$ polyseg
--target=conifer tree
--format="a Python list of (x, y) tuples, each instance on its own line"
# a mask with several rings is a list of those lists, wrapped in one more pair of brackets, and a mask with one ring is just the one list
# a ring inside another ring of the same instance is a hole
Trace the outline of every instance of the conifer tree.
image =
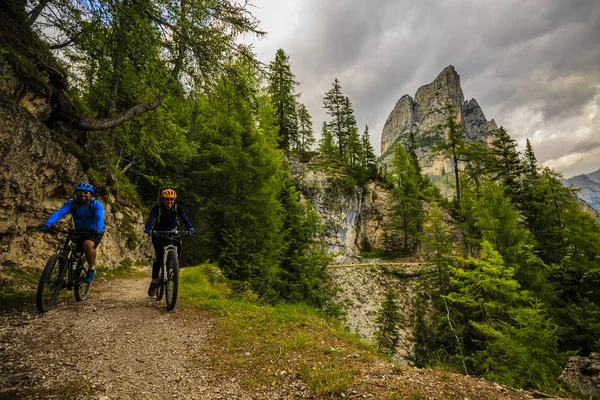
[[(229, 76), (222, 76), (217, 89), (210, 93), (201, 114), (203, 128), (198, 137), (199, 153), (192, 174), (194, 193), (202, 199), (200, 213), (205, 229), (202, 233), (212, 252), (209, 257), (216, 261), (226, 277), (230, 280), (236, 290), (251, 290), (272, 300), (277, 297), (274, 287), (284, 245), (282, 231), (282, 206), (279, 198), (285, 174), (283, 167), (283, 154), (279, 151), (267, 125), (259, 125), (254, 114), (256, 101), (253, 96), (257, 91), (256, 75), (249, 65), (240, 62), (230, 67)], [(258, 132), (259, 127), (264, 133)]]
[(345, 122), (347, 117), (347, 112), (345, 108), (346, 99), (341, 90), (340, 84), (337, 78), (335, 78), (331, 88), (325, 95), (323, 102), (326, 112), (331, 118), (327, 125), (327, 128), (336, 140), (338, 147), (338, 156), (341, 162), (345, 160), (345, 154), (348, 143), (348, 133)]
[(452, 254), (452, 243), (453, 237), (448, 225), (443, 218), (442, 208), (435, 202), (430, 204), (425, 217), (425, 222), (423, 228), (423, 243), (428, 250), (433, 253), (433, 259), (438, 271), (438, 276), (442, 295), (446, 294), (445, 285), (446, 280), (444, 270), (450, 261)]
[(291, 71), (291, 67), (288, 55), (282, 49), (278, 49), (276, 53), (274, 61), (270, 63), (269, 67), (268, 82), (268, 91), (271, 97), (275, 114), (277, 119), (280, 141), (280, 148), (288, 151), (296, 138), (297, 132), (296, 107), (296, 99), (295, 88), (298, 84), (295, 80), (295, 76)]
[(459, 261), (457, 266), (449, 266), (450, 281), (451, 285), (449, 294), (445, 297), (454, 310), (454, 318), (463, 332), (469, 370), (503, 383), (524, 387), (534, 387), (546, 390), (556, 385), (557, 378), (568, 355), (560, 352), (558, 346), (558, 332), (556, 326), (527, 290), (522, 290), (514, 277), (513, 269), (505, 265), (501, 255), (494, 250), (489, 242), (483, 240), (480, 260), (471, 258)]
[(342, 110), (343, 116), (343, 130), (347, 138), (347, 142), (345, 160), (346, 164), (353, 168), (359, 166), (360, 160), (362, 157), (362, 149), (356, 120), (350, 99), (346, 96), (344, 99)]
[[(395, 146), (391, 175), (394, 186), (391, 193), (391, 210), (390, 227), (394, 230), (400, 232), (403, 238), (403, 243), (402, 248), (405, 253), (410, 251), (416, 244), (416, 239), (420, 231), (423, 220), (423, 207), (420, 198), (420, 191), (419, 178), (403, 146)], [(411, 237), (413, 240), (412, 247), (410, 241)]]
[(321, 138), (319, 142), (319, 150), (321, 154), (332, 157), (336, 156), (338, 150), (335, 143), (333, 136), (331, 132), (328, 128), (326, 123), (323, 121)]
[(453, 169), (457, 200), (460, 204), (461, 196), (461, 183), (459, 177), (459, 161), (465, 161), (466, 147), (462, 125), (461, 123), (457, 122), (457, 112), (454, 106), (450, 104), (445, 106), (446, 112), (446, 123), (435, 128), (439, 131), (446, 131), (447, 133), (446, 137), (438, 142), (433, 148), (434, 151), (445, 155), (452, 161)]
[(367, 171), (368, 176), (373, 180), (376, 176), (377, 172), (376, 157), (374, 149), (370, 141), (369, 127), (365, 124), (365, 128), (361, 137), (362, 151), (362, 157), (361, 164), (363, 168)]
[(524, 164), (524, 170), (527, 176), (537, 176), (537, 160), (533, 148), (529, 139), (526, 139), (525, 159)]
[(385, 299), (381, 306), (376, 321), (377, 330), (375, 336), (378, 350), (385, 354), (390, 356), (394, 354), (399, 340), (398, 326), (400, 322), (400, 314), (398, 304), (398, 295), (394, 289), (388, 288)]
[(299, 104), (298, 111), (298, 143), (297, 150), (302, 154), (310, 151), (315, 142), (313, 131), (313, 125), (312, 118), (308, 112), (304, 104)]
[(492, 133), (494, 138), (491, 144), (490, 154), (488, 165), (488, 172), (494, 180), (499, 181), (514, 202), (517, 200), (521, 189), (520, 176), (524, 171), (521, 161), (519, 157), (519, 153), (516, 149), (516, 141), (509, 136), (504, 127), (501, 127)]

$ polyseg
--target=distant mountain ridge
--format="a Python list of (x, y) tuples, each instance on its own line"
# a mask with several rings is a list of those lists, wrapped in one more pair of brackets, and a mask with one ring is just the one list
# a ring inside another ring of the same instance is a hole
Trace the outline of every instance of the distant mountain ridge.
[(583, 200), (600, 213), (600, 170), (587, 174), (583, 174), (572, 177), (571, 178), (562, 180), (564, 185), (579, 189), (578, 197)]

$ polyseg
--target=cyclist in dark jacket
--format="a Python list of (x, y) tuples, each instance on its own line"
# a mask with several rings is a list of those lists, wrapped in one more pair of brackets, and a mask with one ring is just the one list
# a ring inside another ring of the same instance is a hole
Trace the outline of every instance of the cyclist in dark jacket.
[[(161, 204), (154, 206), (151, 211), (147, 222), (145, 226), (146, 233), (150, 234), (152, 230), (159, 231), (169, 231), (178, 228), (178, 219), (180, 219), (191, 233), (195, 232), (193, 227), (186, 214), (182, 205), (174, 203), (177, 196), (175, 191), (171, 189), (166, 189), (161, 192)], [(156, 260), (153, 264), (152, 275), (152, 280), (147, 293), (151, 297), (155, 295), (156, 285), (164, 254), (164, 239), (157, 237), (153, 237), (152, 241), (156, 256)]]
[(101, 202), (91, 197), (95, 190), (94, 186), (86, 182), (82, 182), (75, 187), (75, 198), (65, 202), (61, 208), (52, 214), (40, 228), (43, 231), (47, 231), (56, 223), (68, 214), (72, 215), (76, 231), (87, 232), (79, 236), (75, 241), (79, 252), (83, 251), (85, 255), (88, 266), (85, 282), (92, 282), (95, 276), (96, 249), (102, 238), (105, 230), (104, 217), (104, 208)]

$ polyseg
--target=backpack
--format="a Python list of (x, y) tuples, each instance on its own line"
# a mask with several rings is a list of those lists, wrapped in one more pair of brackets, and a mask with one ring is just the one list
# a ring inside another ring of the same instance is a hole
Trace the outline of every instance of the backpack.
[[(94, 211), (94, 204), (95, 200), (92, 196), (86, 205), (83, 206), (88, 206), (89, 203), (90, 212), (91, 211), (93, 215)], [(71, 209), (71, 214), (73, 215), (78, 206), (76, 199), (72, 204)]]
[[(178, 228), (181, 223), (180, 222), (178, 210), (177, 206), (179, 205), (176, 203), (175, 203), (173, 208), (176, 215), (176, 221)], [(158, 207), (158, 213), (156, 221), (156, 223), (160, 222), (160, 217), (161, 219), (163, 207), (159, 204)]]

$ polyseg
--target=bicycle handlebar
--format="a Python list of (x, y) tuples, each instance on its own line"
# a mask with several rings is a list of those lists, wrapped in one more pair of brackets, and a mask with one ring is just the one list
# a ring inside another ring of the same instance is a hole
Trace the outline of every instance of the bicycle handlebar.
[(69, 229), (67, 230), (54, 228), (50, 228), (41, 232), (46, 233), (48, 233), (54, 235), (60, 233), (68, 234), (73, 235), (79, 235), (88, 234), (94, 231), (78, 231), (74, 229)]
[(182, 236), (189, 235), (191, 231), (187, 230), (178, 230), (162, 231), (158, 231), (152, 230), (150, 234), (152, 235), (173, 236)]

